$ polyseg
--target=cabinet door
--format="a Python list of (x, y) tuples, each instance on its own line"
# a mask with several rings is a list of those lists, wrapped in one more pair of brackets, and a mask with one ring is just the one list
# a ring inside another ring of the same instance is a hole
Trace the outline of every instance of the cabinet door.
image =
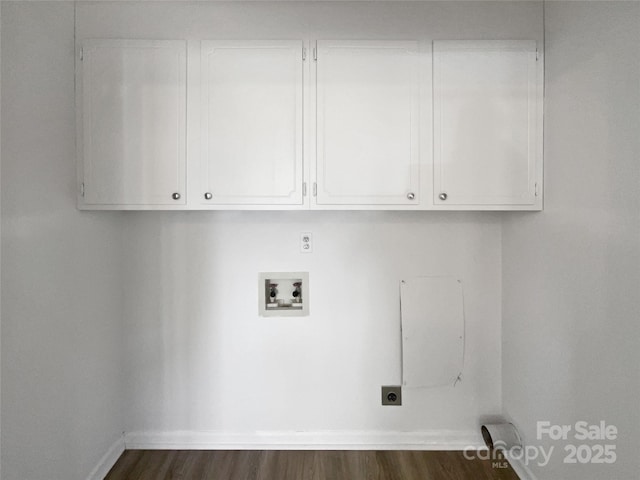
[(82, 79), (82, 139), (84, 203), (90, 205), (185, 205), (186, 119), (186, 43), (182, 41), (88, 40), (83, 42)]
[(541, 152), (540, 142), (541, 134), (538, 128), (538, 79), (536, 60), (536, 43), (527, 41), (461, 41), (457, 42), (434, 42), (434, 205), (535, 205), (537, 159)]
[(317, 203), (321, 205), (355, 204), (360, 205), (417, 205), (419, 201), (419, 104), (417, 43), (404, 41), (317, 41)]
[(203, 204), (290, 205), (302, 204), (303, 173), (302, 126), (303, 102), (303, 45), (301, 41), (202, 41), (201, 66), (202, 112), (202, 175), (200, 197)]

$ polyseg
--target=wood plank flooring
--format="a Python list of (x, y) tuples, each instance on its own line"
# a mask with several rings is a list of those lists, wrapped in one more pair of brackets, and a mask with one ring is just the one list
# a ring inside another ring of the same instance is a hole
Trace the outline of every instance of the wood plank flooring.
[(518, 480), (518, 477), (505, 460), (496, 461), (486, 460), (467, 460), (460, 451), (236, 451), (187, 450), (126, 450), (104, 480), (167, 480), (171, 479), (190, 480), (411, 480)]

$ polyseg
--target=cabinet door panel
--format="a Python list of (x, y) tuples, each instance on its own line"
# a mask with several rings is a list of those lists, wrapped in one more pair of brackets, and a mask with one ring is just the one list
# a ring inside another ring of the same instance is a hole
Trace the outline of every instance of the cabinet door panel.
[(419, 193), (418, 119), (419, 113), (417, 43), (400, 41), (318, 41), (317, 50), (317, 204), (419, 204)]
[[(83, 171), (85, 190), (84, 204), (92, 205), (185, 205), (186, 121), (186, 43), (182, 41), (101, 40), (88, 40), (83, 43), (82, 79)], [(172, 198), (175, 193), (179, 194), (178, 200)]]
[[(219, 204), (250, 204), (263, 205), (302, 204), (303, 164), (302, 148), (303, 76), (302, 41), (211, 41), (202, 43), (202, 143), (202, 182), (200, 196), (202, 203)], [(211, 198), (206, 199), (204, 193), (209, 193)]]
[[(434, 42), (434, 201), (436, 205), (534, 205), (535, 199), (536, 163), (538, 154), (536, 42), (462, 42)], [(439, 198), (444, 192), (446, 199)]]

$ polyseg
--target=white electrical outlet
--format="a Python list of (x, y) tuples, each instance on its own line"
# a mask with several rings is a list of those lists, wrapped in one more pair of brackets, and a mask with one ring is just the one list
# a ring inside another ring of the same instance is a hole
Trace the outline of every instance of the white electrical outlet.
[(308, 232), (304, 233), (301, 233), (300, 240), (300, 249), (301, 253), (312, 253), (313, 251), (313, 238), (312, 233)]

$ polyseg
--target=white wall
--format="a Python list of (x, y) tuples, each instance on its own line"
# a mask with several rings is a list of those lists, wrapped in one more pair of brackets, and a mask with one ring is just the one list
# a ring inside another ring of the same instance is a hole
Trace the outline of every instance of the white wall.
[[(529, 465), (540, 479), (607, 479), (626, 480), (639, 476), (638, 456), (640, 433), (640, 378), (638, 364), (640, 329), (640, 188), (640, 2), (547, 2), (546, 9), (545, 211), (536, 215), (509, 214), (503, 226), (503, 372), (504, 408), (522, 431), (528, 445), (557, 448), (550, 465), (543, 468)], [(536, 440), (536, 421), (546, 421), (559, 424), (572, 424), (581, 419), (595, 424), (602, 420), (619, 427), (619, 437), (616, 443), (618, 460), (614, 465), (564, 465), (564, 445), (581, 441), (553, 442)]]
[(86, 478), (102, 457), (122, 433), (122, 361), (121, 225), (118, 213), (81, 213), (75, 209), (74, 12), (72, 2), (2, 2), (2, 400), (2, 478), (8, 480), (69, 480)]
[[(476, 439), (480, 415), (501, 413), (500, 354), (501, 231), (499, 214), (467, 213), (283, 212), (185, 212), (177, 213), (127, 213), (125, 223), (125, 311), (127, 383), (126, 426), (130, 447), (157, 441), (176, 447), (176, 437), (206, 443), (312, 441), (289, 432), (316, 432), (315, 441), (339, 441), (347, 433), (363, 444), (381, 437), (366, 432), (427, 432), (444, 442), (443, 430), (452, 430)], [(430, 3), (334, 2), (232, 3), (115, 3), (84, 3), (78, 6), (77, 38), (100, 37), (173, 38), (414, 38), (421, 40), (463, 38), (542, 39), (542, 7), (540, 3)], [(467, 323), (467, 355), (463, 382), (454, 388), (405, 391), (402, 408), (380, 407), (380, 385), (400, 383), (399, 279), (413, 275), (456, 275), (464, 280)], [(303, 319), (262, 319), (257, 317), (257, 280), (259, 271), (299, 271), (309, 271), (311, 282), (311, 316)], [(316, 252), (306, 256), (299, 253), (299, 233), (313, 231)], [(178, 437), (170, 435), (178, 430), (192, 433)]]
[[(310, 432), (357, 432), (361, 442), (374, 441), (362, 432), (444, 430), (475, 431), (479, 415), (500, 413), (500, 226), (497, 214), (466, 214), (282, 212), (126, 214), (126, 265), (127, 290), (125, 316), (127, 335), (127, 431), (212, 431), (220, 433), (219, 442), (233, 442), (234, 434)], [(399, 279), (419, 275), (455, 275), (464, 280), (467, 329), (467, 354), (464, 381), (455, 388), (404, 391), (403, 408), (380, 407), (380, 385), (400, 383)], [(283, 319), (257, 317), (258, 278), (259, 271), (309, 271), (311, 316)], [(299, 233), (314, 232), (314, 254), (299, 254)], [(329, 434), (322, 441), (337, 441)]]

